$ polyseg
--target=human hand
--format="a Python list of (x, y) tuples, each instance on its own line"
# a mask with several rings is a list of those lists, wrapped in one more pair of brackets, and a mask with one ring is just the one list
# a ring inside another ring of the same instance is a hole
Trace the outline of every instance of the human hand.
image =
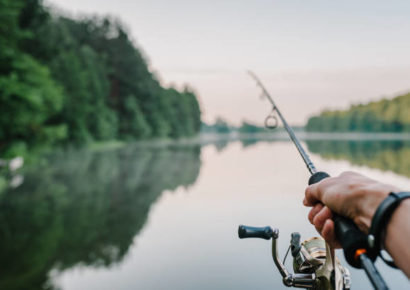
[(334, 223), (332, 219), (333, 212), (349, 218), (364, 232), (367, 233), (371, 224), (372, 218), (378, 206), (387, 196), (391, 191), (398, 191), (398, 189), (390, 185), (384, 184), (366, 177), (360, 174), (352, 172), (345, 172), (336, 177), (330, 177), (308, 187), (305, 192), (304, 205), (312, 208), (308, 215), (308, 219), (327, 242), (334, 248), (340, 248), (340, 245), (335, 236), (334, 229)]

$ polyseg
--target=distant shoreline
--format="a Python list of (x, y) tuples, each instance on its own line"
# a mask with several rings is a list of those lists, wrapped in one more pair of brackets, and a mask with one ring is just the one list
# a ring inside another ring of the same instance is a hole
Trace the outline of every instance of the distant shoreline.
[[(215, 144), (226, 144), (232, 142), (256, 142), (260, 141), (271, 142), (291, 142), (287, 131), (277, 131), (258, 133), (240, 133), (236, 132), (226, 133), (201, 133), (194, 137), (176, 139), (166, 138), (161, 138), (142, 140), (131, 142), (127, 142), (116, 140), (96, 142), (83, 146), (70, 146), (54, 148), (46, 147), (37, 152), (31, 152), (30, 156), (35, 155), (39, 156), (52, 153), (56, 151), (83, 150), (89, 150), (97, 152), (116, 150), (125, 147), (132, 146), (144, 148), (148, 147), (153, 148), (158, 148), (180, 146), (205, 146)], [(300, 140), (305, 141), (352, 141), (356, 142), (375, 141), (384, 141), (388, 142), (395, 141), (410, 141), (410, 133), (328, 133), (312, 132), (296, 131), (295, 133)], [(12, 159), (0, 156), (0, 160), (7, 160)], [(27, 156), (23, 156), (26, 162)]]
[[(295, 133), (299, 139), (304, 140), (341, 140), (364, 141), (373, 141), (371, 140), (380, 141), (410, 141), (410, 133), (361, 133), (357, 132), (333, 133), (311, 132), (297, 131)], [(198, 138), (206, 142), (207, 143), (211, 141), (230, 141), (254, 139), (267, 140), (290, 141), (288, 134), (284, 131), (280, 131), (274, 132), (254, 133), (229, 133), (225, 134), (211, 133), (201, 133)]]
[[(130, 143), (126, 143), (123, 145), (132, 144), (143, 147), (147, 146), (152, 147), (156, 147), (196, 145), (204, 146), (210, 144), (223, 143), (252, 140), (253, 141), (277, 141), (286, 142), (291, 141), (286, 131), (271, 131), (273, 132), (255, 133), (239, 133), (235, 132), (227, 133), (201, 133), (195, 137), (176, 139), (159, 139), (139, 141)], [(331, 133), (309, 132), (299, 131), (295, 133), (299, 139), (303, 141), (317, 140), (332, 141), (330, 140), (351, 141), (410, 141), (410, 133)]]

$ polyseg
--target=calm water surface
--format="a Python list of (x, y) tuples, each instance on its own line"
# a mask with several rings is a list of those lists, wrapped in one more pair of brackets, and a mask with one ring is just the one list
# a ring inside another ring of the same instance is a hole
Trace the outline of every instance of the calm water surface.
[[(19, 173), (25, 180), (18, 188), (4, 190), (0, 196), (0, 289), (141, 289), (145, 290), (166, 289), (236, 289), (285, 289), (270, 256), (270, 242), (262, 240), (238, 240), (236, 227), (241, 224), (278, 227), (280, 231), (280, 248), (282, 257), (289, 243), (291, 232), (299, 231), (304, 239), (317, 235), (305, 217), (309, 211), (302, 206), (303, 193), (309, 175), (292, 144), (288, 142), (258, 142), (254, 141), (224, 143), (202, 146), (130, 147), (99, 152), (77, 151), (54, 154), (22, 169)], [(386, 141), (308, 141), (307, 146), (317, 167), (334, 175), (346, 170), (354, 170), (410, 190), (410, 143)], [(379, 268), (392, 289), (409, 289), (410, 284), (403, 274), (379, 263)], [(352, 289), (372, 289), (363, 272), (349, 268), (352, 274)]]

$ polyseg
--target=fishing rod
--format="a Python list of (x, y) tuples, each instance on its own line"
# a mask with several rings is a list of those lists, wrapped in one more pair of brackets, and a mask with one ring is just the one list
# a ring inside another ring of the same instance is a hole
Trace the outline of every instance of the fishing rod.
[[(278, 257), (277, 246), (277, 240), (279, 236), (279, 230), (268, 227), (261, 228), (251, 227), (240, 225), (238, 231), (239, 238), (253, 238), (272, 239), (272, 254), (275, 264), (282, 276), (284, 284), (289, 287), (307, 288), (314, 289), (350, 289), (350, 274), (348, 270), (340, 265), (338, 259), (334, 257), (334, 252), (324, 240), (320, 238), (315, 238), (307, 240), (300, 244), (300, 235), (297, 233), (293, 233), (291, 238), (290, 249), (294, 258), (293, 263), (295, 274), (290, 274)], [(368, 255), (368, 247), (367, 236), (361, 231), (357, 227), (352, 220), (334, 213), (333, 218), (335, 225), (335, 234), (342, 247), (346, 261), (353, 267), (364, 269), (368, 277), (375, 289), (380, 290), (384, 290), (389, 289), (374, 264), (376, 257)], [(298, 139), (293, 130), (289, 125), (271, 96), (260, 80), (254, 73), (249, 71), (249, 75), (253, 78), (261, 89), (264, 96), (268, 99), (272, 106), (272, 111), (265, 120), (265, 126), (270, 127), (277, 127), (277, 122), (276, 113), (279, 117), (307, 167), (308, 170), (311, 175), (308, 181), (309, 185), (317, 183), (330, 176), (327, 172), (318, 171)], [(274, 126), (268, 125), (271, 118), (276, 121)]]
[(275, 118), (273, 114), (276, 112), (283, 124), (291, 139), (295, 145), (297, 149), (305, 163), (310, 173), (313, 175), (317, 173), (317, 171), (313, 163), (308, 155), (300, 143), (294, 132), (292, 128), (290, 127), (272, 98), (269, 93), (260, 80), (253, 72), (249, 71), (249, 75), (255, 80), (257, 84), (262, 90), (264, 96), (269, 100), (272, 105), (272, 111), (270, 115), (269, 114), (265, 121), (265, 124), (268, 124), (268, 120), (271, 118)]

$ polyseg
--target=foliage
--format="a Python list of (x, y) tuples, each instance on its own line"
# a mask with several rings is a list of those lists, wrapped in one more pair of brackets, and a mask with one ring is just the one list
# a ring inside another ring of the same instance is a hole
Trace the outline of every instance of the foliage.
[(389, 100), (383, 99), (383, 100), (369, 103), (365, 105), (353, 105), (348, 110), (342, 111), (324, 111), (318, 116), (314, 116), (309, 119), (305, 130), (312, 131), (335, 132), (357, 131), (362, 132), (410, 132), (410, 115), (408, 112), (410, 108), (410, 93)]
[(199, 131), (201, 114), (197, 98), (192, 89), (164, 88), (151, 72), (143, 55), (130, 38), (126, 30), (119, 20), (108, 17), (90, 17), (75, 19), (53, 14), (44, 7), (41, 0), (0, 0), (0, 18), (2, 22), (0, 29), (0, 153), (11, 152), (14, 144), (23, 142), (28, 148), (36, 144), (77, 143), (81, 144), (93, 141), (121, 139), (132, 140), (160, 137), (176, 138), (195, 135)]
[(261, 127), (257, 125), (244, 121), (243, 121), (240, 128), (239, 127), (239, 132), (244, 133), (258, 133), (265, 132), (267, 131), (265, 127)]
[(9, 60), (10, 73), (0, 75), (0, 150), (7, 151), (11, 148), (10, 144), (22, 144), (31, 145), (38, 142), (46, 143), (50, 142), (54, 143), (63, 140), (67, 137), (67, 129), (64, 123), (57, 123), (53, 121), (61, 111), (63, 103), (63, 94), (61, 88), (50, 77), (49, 70), (27, 54), (17, 53)]
[(347, 160), (353, 164), (375, 168), (382, 170), (390, 170), (394, 172), (405, 176), (410, 177), (410, 141), (364, 141), (322, 140), (306, 140), (310, 152), (318, 153), (323, 157), (327, 159)]
[(218, 116), (213, 124), (202, 123), (201, 126), (201, 132), (204, 133), (218, 133), (225, 134), (233, 132), (238, 130), (239, 129), (235, 127), (230, 124), (224, 119)]

